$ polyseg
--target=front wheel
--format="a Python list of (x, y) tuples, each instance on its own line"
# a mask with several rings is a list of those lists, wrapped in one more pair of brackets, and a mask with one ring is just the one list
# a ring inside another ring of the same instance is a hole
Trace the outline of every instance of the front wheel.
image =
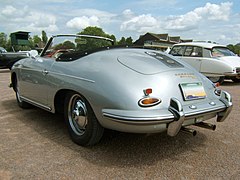
[(64, 116), (70, 135), (71, 139), (76, 143), (83, 146), (90, 146), (95, 144), (100, 141), (104, 131), (104, 129), (99, 123), (90, 105), (80, 94), (72, 92), (73, 93), (68, 93), (65, 100), (64, 111)]

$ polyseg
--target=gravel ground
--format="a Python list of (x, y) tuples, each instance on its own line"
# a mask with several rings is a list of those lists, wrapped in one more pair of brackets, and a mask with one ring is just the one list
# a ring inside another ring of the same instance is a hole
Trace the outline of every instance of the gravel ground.
[[(93, 147), (82, 147), (75, 144), (70, 140), (65, 124), (61, 116), (49, 113), (37, 108), (25, 110), (18, 108), (13, 90), (7, 87), (10, 81), (10, 74), (8, 70), (0, 70), (0, 175), (0, 179), (110, 179), (201, 179), (223, 179), (240, 180), (240, 137), (240, 84), (233, 83), (230, 81), (225, 81), (221, 88), (230, 92), (233, 97), (233, 101), (234, 107), (229, 117), (223, 123), (218, 123), (216, 131), (212, 131), (197, 127), (192, 127), (198, 131), (197, 136), (193, 137), (191, 135), (180, 132), (176, 137), (170, 137), (163, 133), (151, 135), (144, 135), (115, 132), (107, 132), (99, 144)], [(209, 121), (215, 122), (215, 118)]]

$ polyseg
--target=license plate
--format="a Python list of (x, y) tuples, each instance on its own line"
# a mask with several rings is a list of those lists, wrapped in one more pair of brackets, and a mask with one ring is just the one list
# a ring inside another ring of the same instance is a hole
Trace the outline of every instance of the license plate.
[(181, 83), (180, 86), (184, 99), (184, 100), (189, 101), (191, 100), (202, 99), (206, 97), (206, 95), (205, 91), (201, 82), (198, 82), (194, 83)]

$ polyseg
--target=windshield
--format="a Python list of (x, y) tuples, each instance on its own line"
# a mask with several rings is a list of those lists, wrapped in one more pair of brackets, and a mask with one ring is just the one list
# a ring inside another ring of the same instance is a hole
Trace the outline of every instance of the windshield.
[(223, 47), (214, 47), (211, 52), (212, 56), (212, 57), (216, 57), (231, 56), (235, 56), (235, 54), (227, 48)]
[(69, 54), (67, 55), (74, 54), (88, 54), (99, 48), (108, 47), (112, 45), (112, 40), (107, 38), (95, 36), (85, 35), (56, 35), (58, 36), (53, 36), (49, 41), (47, 45), (41, 54), (41, 56), (57, 59), (62, 55), (65, 54)]

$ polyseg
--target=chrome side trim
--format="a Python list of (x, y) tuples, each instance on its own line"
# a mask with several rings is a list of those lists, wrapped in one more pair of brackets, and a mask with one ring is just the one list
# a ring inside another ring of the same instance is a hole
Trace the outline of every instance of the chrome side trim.
[(227, 76), (234, 76), (232, 77), (240, 75), (240, 73), (229, 72), (225, 72), (224, 75)]
[(173, 115), (160, 116), (156, 117), (134, 117), (124, 116), (116, 115), (104, 112), (103, 111), (103, 116), (106, 117), (113, 119), (114, 121), (129, 124), (149, 124), (164, 123), (168, 123), (172, 121), (173, 121), (174, 117)]
[[(59, 73), (51, 71), (37, 69), (22, 68), (18, 68), (18, 69), (31, 71), (35, 71), (39, 72), (44, 74), (44, 75), (45, 76), (50, 74), (51, 76), (51, 74), (59, 76), (67, 77), (80, 80), (85, 81), (92, 83), (96, 83), (94, 82), (96, 81), (85, 78), (75, 76), (64, 74)], [(47, 74), (45, 74), (44, 73), (44, 71), (47, 71)]]
[(51, 71), (47, 74), (54, 74), (55, 75), (67, 77), (80, 80), (92, 83), (96, 83), (94, 82), (96, 81), (88, 79), (80, 77), (70, 75), (58, 73), (56, 72), (51, 72)]
[(26, 102), (38, 107), (48, 111), (51, 111), (52, 109), (52, 108), (41, 104), (41, 103), (36, 102), (25, 97), (21, 96), (20, 97), (21, 99)]

